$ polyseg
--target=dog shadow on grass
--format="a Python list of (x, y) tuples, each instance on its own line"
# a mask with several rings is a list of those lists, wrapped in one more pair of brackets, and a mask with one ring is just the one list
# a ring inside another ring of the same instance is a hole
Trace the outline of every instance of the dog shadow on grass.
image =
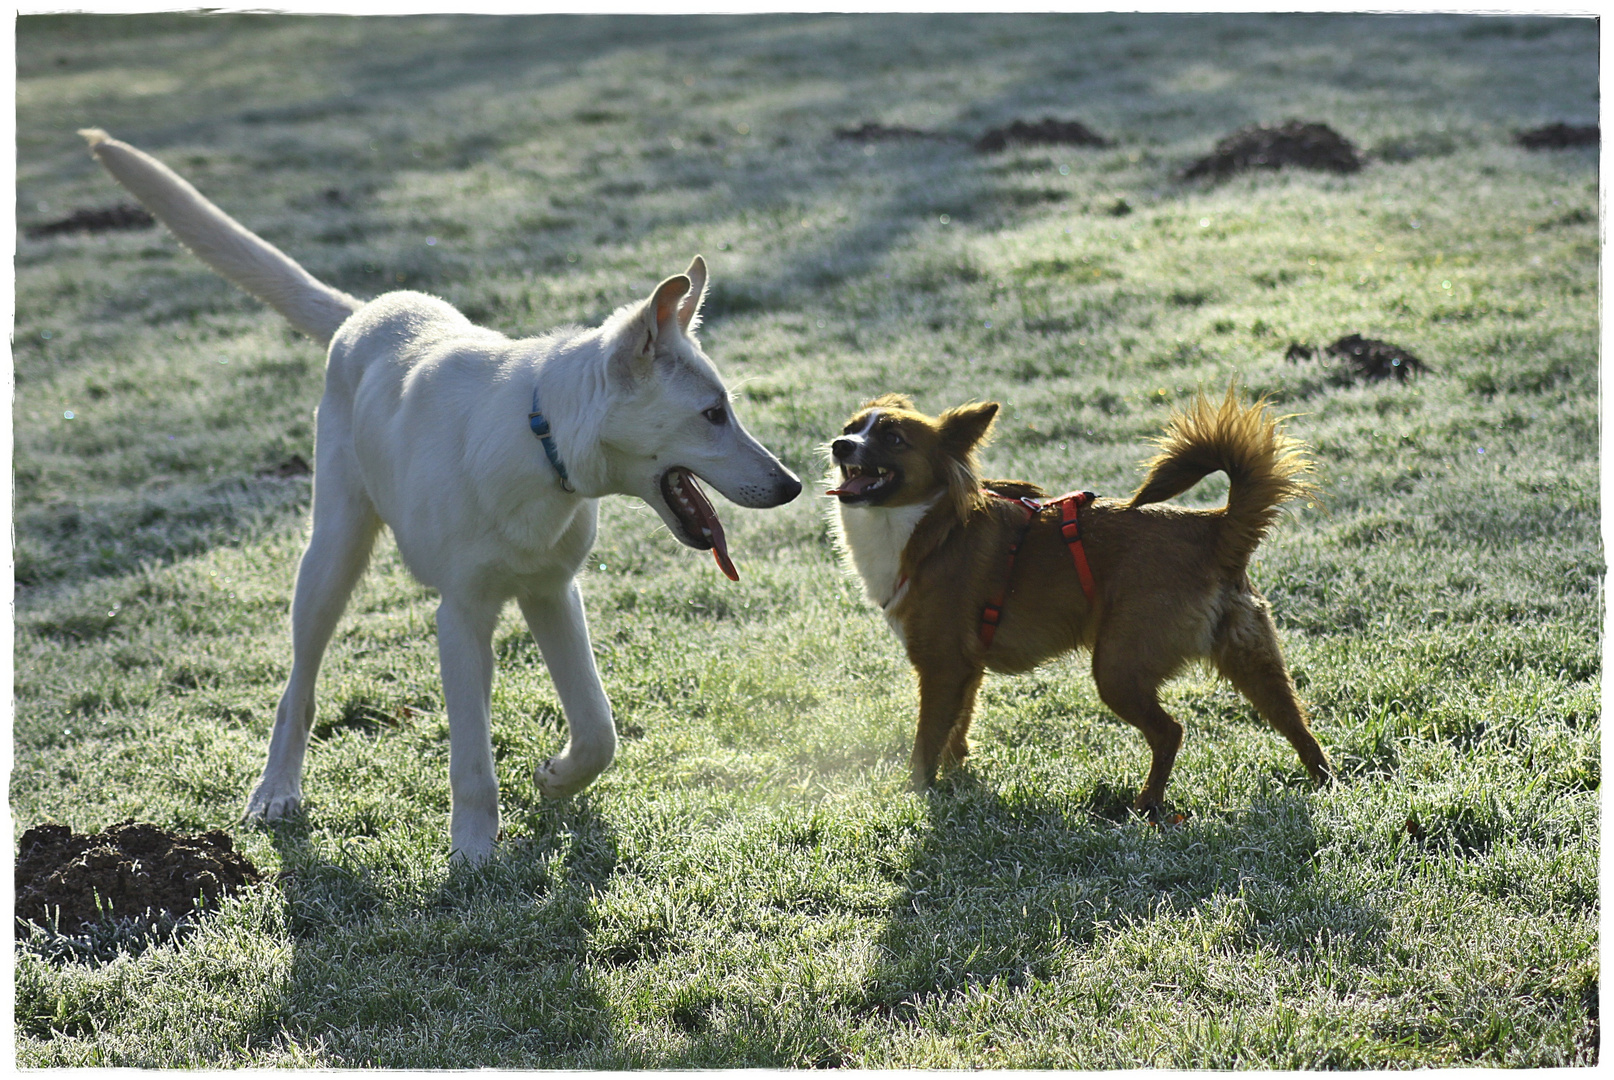
[(1352, 953), (1372, 949), (1389, 927), (1381, 911), (1336, 891), (1314, 868), (1318, 844), (1309, 792), (1280, 792), (1241, 809), (1197, 815), (1167, 827), (1150, 824), (1127, 810), (1131, 798), (1106, 787), (1061, 799), (1015, 783), (999, 791), (962, 772), (926, 795), (930, 828), (914, 850), (855, 1010), (910, 1024), (983, 987), (999, 995), (1050, 981), (1104, 1000), (1102, 981), (1124, 966), (1124, 978), (1169, 983), (1181, 962), (1199, 968), (1186, 941), (1210, 936), (1235, 949), (1270, 947), (1305, 956), (1323, 939), (1349, 937)]
[(521, 835), (507, 836), (496, 859), (476, 869), (449, 868), (429, 852), (362, 837), (344, 843), (335, 856), (313, 846), (306, 820), (286, 822), (275, 828), (293, 957), (277, 1015), (266, 1017), (266, 1036), (284, 1032), (305, 1046), (321, 1045), (325, 1065), (348, 1068), (532, 1067), (575, 1061), (610, 1038), (610, 1013), (588, 975), (585, 961), (591, 894), (611, 876), (618, 859), (615, 831), (586, 794), (564, 803), (543, 805), (511, 823)]

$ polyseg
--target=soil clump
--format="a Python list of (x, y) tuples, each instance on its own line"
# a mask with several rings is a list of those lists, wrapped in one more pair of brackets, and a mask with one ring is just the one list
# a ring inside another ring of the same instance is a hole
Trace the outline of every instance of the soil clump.
[(943, 133), (899, 125), (890, 126), (872, 122), (866, 122), (856, 127), (836, 129), (835, 136), (843, 140), (861, 143), (870, 143), (913, 140), (948, 141), (952, 137)]
[(1208, 177), (1223, 179), (1239, 172), (1255, 169), (1277, 169), (1288, 166), (1340, 173), (1354, 173), (1362, 168), (1364, 159), (1353, 144), (1325, 124), (1292, 119), (1280, 125), (1252, 125), (1238, 130), (1220, 140), (1210, 154), (1191, 163), (1183, 174), (1185, 179)]
[(151, 824), (125, 820), (97, 834), (75, 834), (67, 825), (41, 824), (26, 831), (19, 841), (15, 872), (15, 934), (26, 938), (29, 922), (54, 927), (61, 934), (75, 934), (105, 918), (154, 921), (164, 913), (176, 920), (262, 880), (261, 872), (234, 848), (232, 837), (220, 829), (193, 836), (172, 833)]
[(1113, 145), (1110, 141), (1078, 121), (1067, 121), (1048, 116), (1034, 123), (1016, 119), (1006, 126), (990, 129), (979, 137), (974, 145), (977, 151), (983, 153), (995, 153), (1003, 151), (1011, 144), (1032, 145), (1060, 145), (1106, 147)]
[(1596, 125), (1570, 125), (1559, 122), (1517, 133), (1514, 140), (1521, 146), (1531, 150), (1543, 150), (1600, 145), (1600, 128)]
[[(1345, 361), (1345, 369), (1350, 376), (1369, 381), (1378, 381), (1392, 377), (1403, 383), (1411, 376), (1427, 370), (1426, 365), (1414, 354), (1394, 344), (1352, 333), (1341, 337), (1321, 350), (1324, 355)], [(1318, 350), (1306, 344), (1294, 343), (1287, 349), (1286, 358), (1294, 362), (1316, 358)]]
[(25, 231), (29, 238), (41, 238), (54, 235), (78, 232), (98, 233), (111, 230), (127, 230), (155, 227), (155, 219), (143, 208), (134, 204), (119, 204), (111, 207), (96, 209), (77, 209), (65, 217), (30, 227)]

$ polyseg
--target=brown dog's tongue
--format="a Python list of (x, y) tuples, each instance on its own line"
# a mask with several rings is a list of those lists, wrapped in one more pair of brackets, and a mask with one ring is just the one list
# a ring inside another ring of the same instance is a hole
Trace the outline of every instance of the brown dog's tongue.
[(727, 552), (726, 539), (722, 525), (709, 501), (691, 474), (681, 471), (676, 478), (683, 495), (694, 509), (702, 527), (712, 542), (712, 550), (716, 561), (723, 573), (732, 581), (739, 581), (739, 576)]
[(831, 496), (860, 494), (879, 480), (876, 475), (862, 474), (844, 480), (839, 487), (826, 491), (825, 494)]

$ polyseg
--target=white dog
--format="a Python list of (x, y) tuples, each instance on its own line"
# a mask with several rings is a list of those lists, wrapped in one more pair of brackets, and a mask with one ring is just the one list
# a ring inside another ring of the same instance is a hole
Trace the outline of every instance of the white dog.
[(452, 847), (456, 857), (478, 862), (492, 853), (499, 830), (498, 792), (490, 738), (493, 627), (507, 600), (515, 599), (547, 663), (566, 716), (570, 738), (561, 752), (535, 771), (543, 795), (559, 798), (582, 789), (610, 764), (617, 748), (612, 712), (593, 659), (581, 597), (574, 578), (596, 538), (597, 498), (612, 493), (636, 496), (655, 508), (676, 538), (692, 548), (713, 550), (725, 573), (734, 578), (720, 522), (694, 478), (698, 475), (735, 503), (760, 509), (788, 503), (800, 493), (801, 482), (739, 424), (720, 376), (693, 337), (705, 291), (707, 267), (697, 255), (686, 272), (663, 281), (646, 301), (620, 308), (598, 329), (563, 328), (538, 338), (515, 340), (474, 325), (443, 300), (414, 292), (392, 292), (365, 303), (319, 282), (288, 257), (232, 220), (165, 165), (97, 129), (82, 131), (99, 162), (204, 262), (329, 349), (325, 390), (317, 415), (311, 538), (298, 570), (292, 608), (293, 666), (276, 714), (267, 763), (245, 809), (248, 819), (279, 819), (300, 807), (302, 766), (314, 715), (316, 675), (325, 649), (382, 525), (388, 526), (410, 571), (440, 594), (437, 621), (441, 672), (451, 735)]

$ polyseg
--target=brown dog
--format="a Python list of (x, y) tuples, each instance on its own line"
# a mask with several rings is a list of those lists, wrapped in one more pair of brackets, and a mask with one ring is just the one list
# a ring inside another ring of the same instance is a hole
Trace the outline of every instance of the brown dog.
[[(912, 759), (915, 786), (929, 786), (943, 761), (960, 762), (969, 752), (967, 734), (984, 669), (1016, 674), (1073, 649), (1089, 648), (1099, 695), (1121, 718), (1141, 729), (1152, 751), (1151, 771), (1135, 805), (1139, 811), (1158, 812), (1184, 730), (1160, 705), (1158, 687), (1192, 660), (1209, 660), (1292, 745), (1316, 782), (1331, 776), (1330, 759), (1312, 734), (1282, 657), (1267, 603), (1247, 579), (1246, 564), (1285, 501), (1312, 493), (1303, 446), (1282, 433), (1262, 402), (1245, 407), (1231, 388), (1219, 407), (1202, 397), (1170, 420), (1142, 487), (1128, 500), (1092, 499), (1085, 494), (1037, 508), (1045, 493), (1033, 483), (979, 479), (975, 451), (989, 436), (998, 404), (967, 404), (928, 418), (901, 395), (883, 395), (855, 415), (832, 445), (842, 553), (905, 646), (920, 680), (920, 714)], [(1225, 508), (1202, 511), (1159, 505), (1218, 469), (1229, 474), (1230, 490)]]

